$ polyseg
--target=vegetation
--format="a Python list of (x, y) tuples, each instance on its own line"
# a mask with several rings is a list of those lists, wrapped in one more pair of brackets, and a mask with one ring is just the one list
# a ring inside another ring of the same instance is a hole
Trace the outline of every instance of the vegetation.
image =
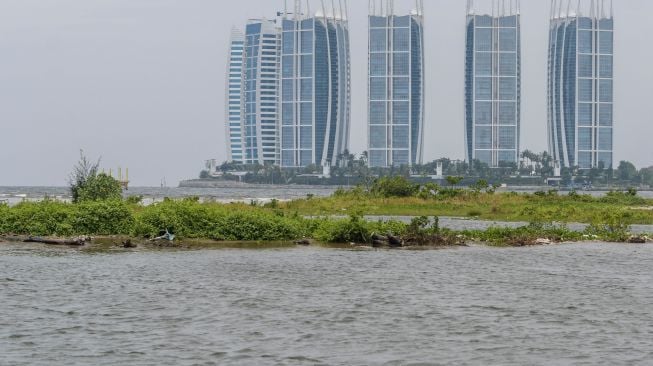
[[(74, 203), (66, 203), (45, 198), (42, 202), (24, 202), (12, 207), (0, 204), (0, 235), (63, 236), (78, 236), (82, 235), (105, 236), (115, 235), (139, 238), (154, 238), (168, 232), (183, 240), (204, 239), (219, 241), (291, 241), (309, 238), (328, 243), (354, 243), (375, 245), (381, 243), (416, 245), (457, 245), (470, 241), (501, 245), (519, 246), (550, 242), (575, 241), (590, 239), (620, 242), (631, 240), (629, 229), (630, 224), (653, 224), (653, 201), (639, 197), (635, 189), (611, 192), (600, 198), (574, 192), (562, 196), (558, 191), (538, 192), (533, 194), (499, 193), (485, 180), (480, 180), (466, 188), (457, 187), (461, 180), (459, 176), (449, 176), (447, 188), (433, 183), (417, 184), (401, 176), (384, 177), (366, 182), (351, 190), (338, 190), (333, 196), (326, 198), (309, 197), (289, 202), (273, 201), (265, 205), (234, 203), (230, 204), (202, 203), (197, 197), (165, 201), (147, 206), (141, 204), (141, 197), (122, 199), (119, 184), (112, 178), (98, 172), (98, 164), (90, 164), (83, 154), (71, 178)], [(466, 216), (485, 219), (528, 222), (524, 227), (457, 231), (440, 228), (439, 216)], [(398, 215), (415, 216), (409, 224), (391, 220), (368, 221), (364, 215)], [(589, 228), (583, 233), (571, 230), (566, 225), (572, 222), (587, 223)], [(344, 213), (349, 215), (345, 218), (337, 218)]]
[(103, 173), (98, 173), (99, 169), (100, 159), (95, 163), (91, 163), (84, 154), (83, 151), (80, 151), (80, 159), (69, 178), (69, 184), (72, 197), (74, 203), (78, 203), (88, 201), (95, 201), (118, 200), (122, 199), (122, 188), (119, 182), (115, 179)]
[(496, 193), (494, 187), (481, 180), (468, 189), (444, 187), (431, 183), (421, 185), (412, 183), (402, 178), (381, 178), (367, 190), (361, 186), (351, 190), (338, 190), (332, 197), (297, 200), (278, 204), (281, 209), (313, 216), (336, 215), (348, 212), (363, 212), (367, 215), (398, 216), (436, 216), (469, 217), (490, 220), (529, 222), (534, 216), (551, 219), (560, 222), (592, 223), (597, 217), (617, 210), (624, 213), (623, 218), (625, 224), (653, 224), (653, 201), (638, 197), (635, 190), (623, 192), (611, 192), (601, 198), (572, 191), (568, 194), (562, 194), (554, 190), (532, 194), (522, 193)]
[[(372, 244), (380, 237), (397, 237), (409, 245), (456, 245), (468, 241), (486, 242), (495, 245), (531, 245), (542, 239), (554, 242), (594, 239), (621, 242), (629, 240), (629, 224), (653, 224), (653, 212), (639, 208), (653, 205), (650, 201), (637, 196), (636, 191), (612, 192), (600, 198), (574, 193), (562, 195), (554, 191), (531, 194), (496, 194), (486, 182), (480, 181), (470, 189), (442, 187), (433, 184), (419, 185), (400, 177), (378, 179), (368, 190), (361, 186), (350, 191), (339, 190), (330, 198), (309, 198), (285, 203), (276, 201), (263, 206), (255, 204), (234, 204), (200, 203), (198, 198), (171, 200), (143, 207), (137, 199), (80, 200), (77, 204), (58, 202), (47, 199), (41, 202), (25, 202), (13, 207), (0, 204), (0, 234), (15, 234), (45, 236), (99, 235), (125, 235), (140, 238), (154, 238), (168, 231), (181, 239), (207, 239), (219, 241), (290, 241), (307, 238), (329, 243), (351, 243)], [(528, 225), (517, 228), (492, 228), (480, 231), (453, 231), (440, 228), (438, 216), (462, 216), (469, 216), (494, 219), (526, 221)], [(407, 224), (397, 221), (367, 221), (362, 214), (420, 215)], [(565, 225), (570, 222), (589, 223), (584, 233), (569, 230)], [(349, 218), (336, 218), (344, 212), (349, 212)]]
[[(508, 183), (514, 185), (545, 185), (547, 179), (555, 176), (554, 159), (546, 152), (537, 154), (526, 149), (521, 154), (519, 163), (500, 162), (498, 168), (491, 168), (483, 162), (475, 160), (470, 163), (443, 158), (425, 164), (410, 166), (399, 166), (387, 168), (370, 167), (368, 155), (366, 151), (358, 156), (346, 151), (338, 157), (337, 162), (331, 163), (331, 177), (322, 177), (322, 167), (311, 165), (301, 169), (283, 169), (273, 165), (248, 165), (226, 162), (217, 167), (217, 172), (202, 170), (199, 178), (208, 179), (236, 180), (248, 183), (283, 184), (315, 184), (348, 186), (353, 185), (362, 185), (368, 188), (376, 178), (399, 176), (409, 178), (414, 181), (420, 181), (441, 174), (450, 179), (446, 182), (452, 187), (460, 184), (469, 185), (481, 179), (492, 184)], [(653, 166), (639, 170), (630, 162), (622, 161), (614, 168), (601, 163), (594, 169), (563, 168), (560, 173), (561, 177), (560, 185), (564, 188), (573, 188), (579, 186), (610, 187), (653, 186)], [(248, 172), (244, 175), (236, 176), (233, 172)], [(211, 177), (210, 173), (220, 173), (221, 177)]]

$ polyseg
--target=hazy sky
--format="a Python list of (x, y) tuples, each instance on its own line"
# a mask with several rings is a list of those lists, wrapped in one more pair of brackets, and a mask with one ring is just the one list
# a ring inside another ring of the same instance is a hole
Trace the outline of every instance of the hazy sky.
[[(103, 167), (129, 166), (133, 185), (158, 185), (164, 176), (171, 185), (182, 179), (195, 177), (207, 158), (225, 159), (224, 132), (224, 90), (228, 39), (231, 27), (243, 25), (248, 18), (273, 17), (283, 6), (283, 0), (0, 0), (0, 185), (63, 185), (81, 147), (92, 157), (103, 156)], [(615, 160), (631, 160), (639, 166), (653, 164), (652, 135), (653, 69), (650, 65), (653, 4), (651, 0), (615, 0), (615, 119)], [(464, 158), (463, 137), (463, 78), (465, 0), (425, 0), (427, 86), (426, 161), (442, 157)], [(542, 151), (546, 148), (546, 60), (549, 0), (522, 0), (523, 83), (522, 98), (522, 149)], [(366, 120), (367, 0), (349, 0), (352, 48), (352, 150), (358, 153), (366, 149)]]

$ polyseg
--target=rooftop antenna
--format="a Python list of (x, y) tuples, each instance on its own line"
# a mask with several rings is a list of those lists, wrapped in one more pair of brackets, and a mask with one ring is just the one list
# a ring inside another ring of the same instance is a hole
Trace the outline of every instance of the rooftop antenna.
[(299, 20), (299, 15), (301, 11), (301, 0), (295, 0), (294, 7), (294, 17), (296, 21)]
[(306, 0), (306, 13), (308, 18), (310, 18), (314, 15), (311, 13), (310, 4), (309, 0)]
[(614, 17), (613, 4), (613, 0), (610, 0), (610, 18), (613, 18)]
[(287, 18), (288, 8), (287, 4), (287, 0), (284, 0), (284, 14), (283, 19), (285, 20)]
[(343, 10), (342, 4), (342, 0), (338, 0), (339, 10), (339, 14), (342, 21), (344, 21), (345, 20)]
[(521, 15), (521, 0), (516, 0), (516, 9), (517, 15)]
[(337, 21), (336, 7), (335, 6), (334, 0), (331, 0), (332, 10), (332, 15), (334, 22)]
[(348, 4), (347, 0), (343, 0), (344, 2), (345, 17), (347, 20), (348, 22), (349, 18)]

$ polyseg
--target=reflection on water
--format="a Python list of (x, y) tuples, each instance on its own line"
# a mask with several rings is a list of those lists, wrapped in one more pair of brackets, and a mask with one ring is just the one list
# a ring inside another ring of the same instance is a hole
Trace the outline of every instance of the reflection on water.
[(478, 247), (432, 251), (354, 251), (338, 249), (308, 248), (249, 250), (152, 251), (90, 254), (72, 249), (0, 244), (0, 365), (395, 365), (418, 364), (455, 365), (649, 365), (653, 357), (653, 246), (585, 244), (513, 249), (494, 249)]

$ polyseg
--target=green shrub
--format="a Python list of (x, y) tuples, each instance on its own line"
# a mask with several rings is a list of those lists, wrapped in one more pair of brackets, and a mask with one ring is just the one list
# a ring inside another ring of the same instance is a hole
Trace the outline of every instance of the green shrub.
[(114, 200), (118, 200), (122, 199), (122, 188), (119, 182), (115, 179), (103, 173), (97, 175), (93, 175), (87, 178), (86, 182), (79, 187), (77, 192), (78, 196), (77, 202), (95, 201)]
[(388, 221), (368, 222), (360, 214), (353, 214), (347, 219), (334, 220), (332, 219), (320, 219), (314, 220), (316, 224), (313, 231), (312, 235), (316, 240), (328, 243), (356, 243), (365, 244), (371, 242), (371, 238), (374, 233), (385, 235), (389, 234), (394, 235), (403, 235), (407, 232), (405, 224), (394, 220)]
[(94, 235), (126, 235), (131, 233), (134, 228), (135, 220), (128, 204), (122, 201), (97, 201), (95, 202), (86, 202), (79, 204), (76, 208), (76, 213), (72, 221), (72, 225), (75, 233)]
[(371, 192), (377, 196), (389, 198), (392, 197), (410, 197), (416, 194), (419, 189), (419, 185), (413, 184), (407, 179), (401, 176), (395, 176), (393, 177), (384, 177), (375, 181), (371, 188)]
[(624, 210), (610, 211), (605, 210), (596, 214), (591, 224), (586, 228), (586, 234), (596, 236), (606, 241), (619, 242), (626, 242), (630, 236), (630, 231), (629, 220), (632, 216), (632, 212), (622, 211)]
[(232, 205), (210, 204), (203, 204), (188, 200), (174, 201), (169, 200), (144, 208), (136, 218), (135, 235), (142, 236), (156, 236), (167, 230), (181, 238), (205, 238), (217, 240), (242, 241), (265, 241), (288, 240), (296, 239), (305, 236), (309, 233), (303, 219), (297, 216), (289, 217), (259, 208)]
[(6, 234), (10, 233), (23, 235), (46, 236), (52, 235), (61, 236), (74, 235), (74, 230), (72, 224), (72, 220), (76, 214), (76, 210), (73, 205), (49, 200), (45, 200), (41, 202), (23, 202), (13, 207), (8, 209), (3, 219), (2, 232)]

